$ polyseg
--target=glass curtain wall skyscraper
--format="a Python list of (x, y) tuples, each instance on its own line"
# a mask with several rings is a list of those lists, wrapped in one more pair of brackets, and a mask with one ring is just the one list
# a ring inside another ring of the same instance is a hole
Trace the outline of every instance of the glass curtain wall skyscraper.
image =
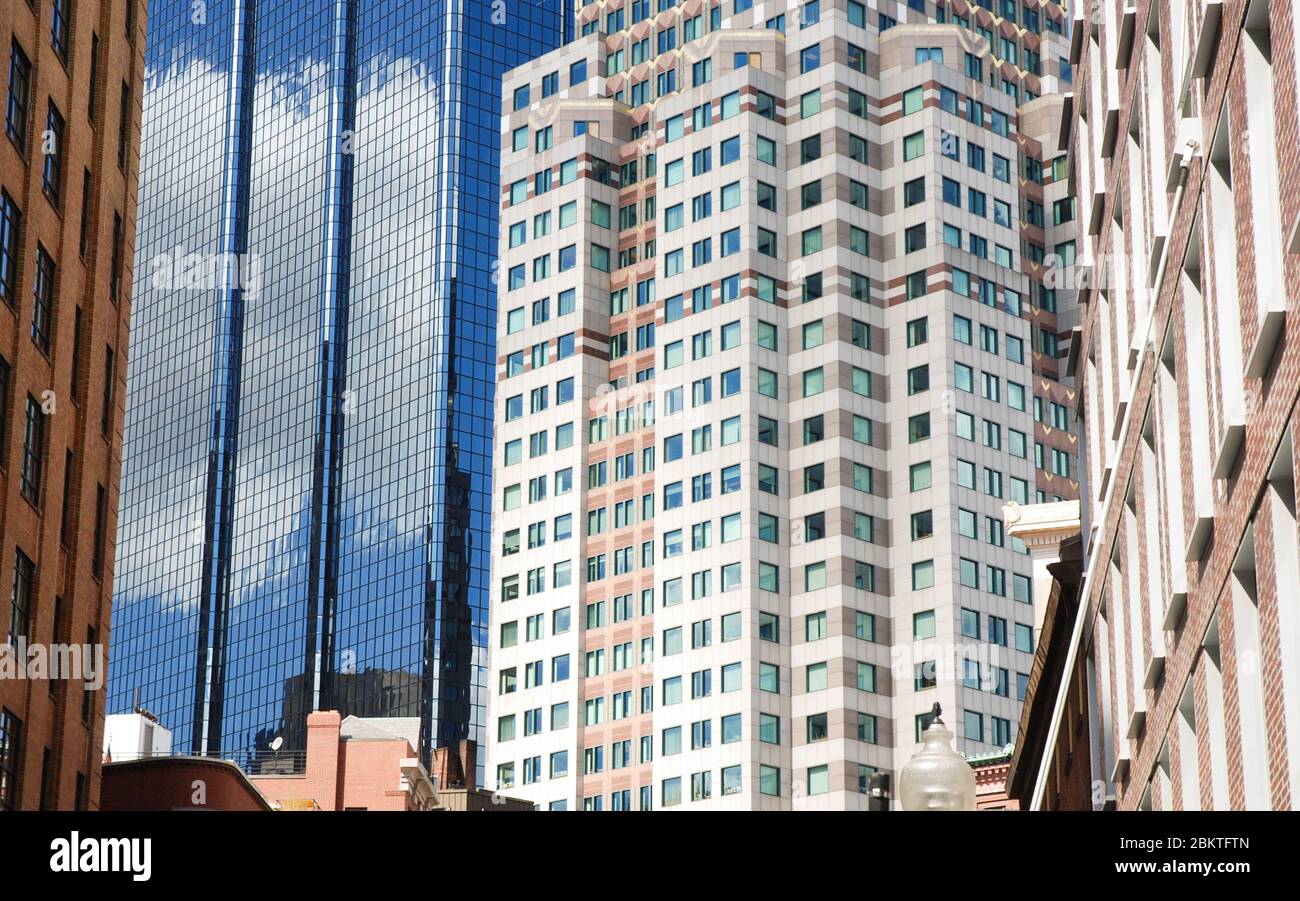
[(137, 697), (177, 736), (178, 748), (253, 761), (268, 747), (305, 748), (305, 714), (312, 709), (422, 718), (421, 753), (462, 738), (482, 740), (487, 597), (501, 72), (563, 43), (570, 20), (557, 0), (534, 4), (496, 0), (338, 0), (300, 2), (160, 0), (150, 6), (143, 115), (136, 328), (131, 345), (117, 585), (110, 657), (110, 710), (129, 709)]

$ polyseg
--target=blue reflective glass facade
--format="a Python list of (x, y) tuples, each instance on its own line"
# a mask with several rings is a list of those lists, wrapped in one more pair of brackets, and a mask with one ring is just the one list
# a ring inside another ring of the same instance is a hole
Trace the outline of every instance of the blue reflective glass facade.
[(305, 748), (304, 715), (317, 707), (365, 716), (421, 716), (423, 753), (463, 737), (483, 742), (490, 546), (492, 394), (495, 382), (495, 283), (501, 73), (565, 42), (572, 20), (561, 0), (233, 0), (223, 3), (160, 0), (150, 4), (142, 138), (138, 243), (110, 665), (109, 712), (129, 710), (136, 695), (174, 733), (177, 750), (250, 758), (280, 736), (283, 749)]

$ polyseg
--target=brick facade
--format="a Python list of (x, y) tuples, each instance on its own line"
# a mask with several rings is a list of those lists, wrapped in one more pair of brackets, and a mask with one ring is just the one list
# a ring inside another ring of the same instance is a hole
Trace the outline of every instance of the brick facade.
[(1292, 699), (1300, 691), (1294, 469), (1300, 358), (1291, 299), (1300, 287), (1300, 261), (1292, 251), (1292, 231), (1300, 210), (1294, 9), (1291, 4), (1258, 0), (1093, 1), (1076, 4), (1074, 45), (1079, 91), (1074, 105), (1072, 175), (1089, 235), (1080, 250), (1082, 337), (1078, 357), (1090, 508), (1082, 641), (1071, 650), (1096, 673), (1092, 754), (1093, 804), (1135, 808), (1289, 808), (1300, 777), (1300, 709)]
[[(142, 0), (12, 1), (0, 6), (0, 88), (6, 99), (6, 134), (0, 137), (0, 184), (11, 215), (5, 218), (0, 318), (0, 546), (0, 641), (41, 645), (82, 643), (103, 649), (107, 646), (113, 569), (135, 213), (145, 14)], [(102, 690), (84, 690), (81, 679), (0, 679), (0, 809), (69, 809), (98, 807), (103, 705)]]
[(249, 780), (276, 810), (428, 811), (437, 808), (436, 787), (416, 756), (418, 721), (411, 718), (342, 718), (338, 711), (316, 711), (307, 716), (307, 748), (302, 772), (280, 775), (252, 775)]

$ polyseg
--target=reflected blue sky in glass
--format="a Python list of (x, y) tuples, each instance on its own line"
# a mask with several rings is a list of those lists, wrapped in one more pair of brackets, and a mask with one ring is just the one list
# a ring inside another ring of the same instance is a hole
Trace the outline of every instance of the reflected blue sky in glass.
[[(215, 659), (198, 645), (204, 559), (214, 566), (213, 425), (221, 288), (176, 289), (167, 262), (220, 249), (224, 166), (239, 167), (248, 183), (246, 242), (258, 278), (241, 295), (237, 449), (229, 545), (228, 621), (207, 645), (224, 648), (218, 751), (242, 754), (282, 734), (292, 748), (305, 707), (321, 702), (364, 715), (423, 715), (426, 746), (483, 736), (494, 352), (499, 73), (560, 43), (568, 15), (561, 4), (508, 4), (505, 25), (493, 25), (491, 4), (381, 0), (348, 2), (356, 61), (339, 62), (334, 2), (263, 2), (255, 8), (255, 78), (246, 159), (224, 152), (233, 47), (231, 5), (209, 3), (207, 23), (195, 24), (189, 0), (151, 3), (142, 146), (139, 236), (110, 675), (110, 711), (129, 709), (135, 691), (185, 748), (209, 706), (201, 701)], [(348, 191), (340, 189), (330, 125), (338, 134), (340, 105), (329, 79), (346, 67), (356, 88)], [(326, 341), (343, 365), (329, 365)], [(338, 442), (327, 440), (338, 415)]]

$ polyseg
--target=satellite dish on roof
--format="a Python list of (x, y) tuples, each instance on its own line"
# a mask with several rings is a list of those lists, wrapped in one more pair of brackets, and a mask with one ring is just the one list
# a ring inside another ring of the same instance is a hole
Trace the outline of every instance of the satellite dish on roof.
[(283, 736), (278, 736), (272, 740), (269, 747), (272, 751), (279, 751), (283, 744)]

